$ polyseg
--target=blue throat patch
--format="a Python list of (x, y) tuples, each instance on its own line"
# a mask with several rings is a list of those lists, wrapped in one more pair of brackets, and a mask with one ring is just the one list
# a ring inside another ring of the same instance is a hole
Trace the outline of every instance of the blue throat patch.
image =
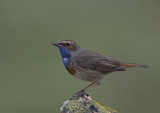
[(59, 49), (61, 54), (63, 63), (66, 68), (68, 68), (70, 64), (70, 59), (71, 53), (68, 49), (64, 48), (66, 47), (58, 46)]

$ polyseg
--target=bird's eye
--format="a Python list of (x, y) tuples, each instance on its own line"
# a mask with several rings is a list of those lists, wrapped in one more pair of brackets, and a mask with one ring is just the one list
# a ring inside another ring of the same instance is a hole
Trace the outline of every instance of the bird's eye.
[(66, 46), (70, 46), (70, 43), (66, 43)]

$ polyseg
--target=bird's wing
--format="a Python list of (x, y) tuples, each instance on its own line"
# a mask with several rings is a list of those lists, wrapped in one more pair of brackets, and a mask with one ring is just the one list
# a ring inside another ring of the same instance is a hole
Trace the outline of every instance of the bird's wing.
[(120, 71), (124, 71), (126, 70), (122, 67), (120, 67), (119, 62), (120, 61), (116, 60), (102, 56), (99, 54), (88, 50), (84, 50), (78, 53), (77, 54), (74, 59), (74, 60), (79, 67), (80, 65), (80, 67), (85, 69), (98, 71), (107, 72)]

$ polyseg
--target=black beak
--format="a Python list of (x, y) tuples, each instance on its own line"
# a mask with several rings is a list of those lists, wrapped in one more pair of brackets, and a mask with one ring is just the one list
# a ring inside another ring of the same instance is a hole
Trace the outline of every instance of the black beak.
[(54, 43), (51, 45), (58, 46), (58, 44), (56, 43)]

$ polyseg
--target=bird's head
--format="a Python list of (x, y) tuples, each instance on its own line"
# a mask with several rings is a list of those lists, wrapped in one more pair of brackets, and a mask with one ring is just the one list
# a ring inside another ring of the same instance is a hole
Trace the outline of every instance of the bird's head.
[(71, 51), (69, 52), (73, 52), (77, 50), (78, 50), (79, 46), (78, 47), (77, 43), (71, 40), (61, 40), (63, 41), (59, 41), (56, 43), (51, 44), (57, 46), (60, 50), (62, 49), (66, 50), (64, 49)]

